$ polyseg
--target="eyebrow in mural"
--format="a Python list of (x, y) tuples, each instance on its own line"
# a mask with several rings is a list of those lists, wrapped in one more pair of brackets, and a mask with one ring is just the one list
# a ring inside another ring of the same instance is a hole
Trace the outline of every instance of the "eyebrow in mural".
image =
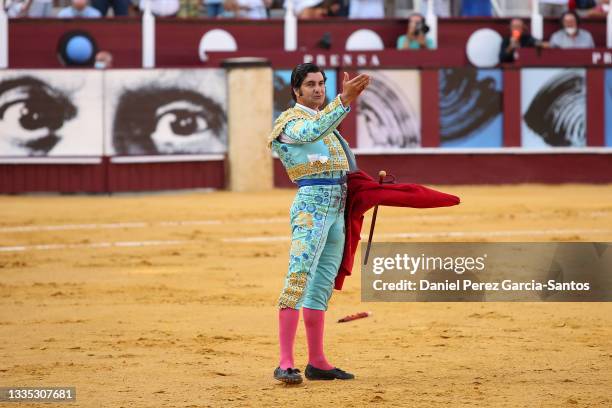
[(57, 132), (64, 126), (66, 121), (73, 119), (77, 114), (77, 109), (66, 94), (37, 78), (30, 76), (23, 76), (0, 81), (0, 152), (4, 155), (12, 155), (43, 156), (48, 154), (62, 138)]
[(213, 153), (221, 153), (226, 151), (226, 114), (222, 106), (209, 98), (195, 91), (176, 88), (167, 88), (154, 86), (123, 91), (117, 103), (113, 125), (113, 144), (117, 154), (122, 155), (190, 154)]
[(501, 92), (497, 90), (495, 80), (490, 78), (477, 79), (477, 69), (450, 68), (440, 70), (440, 137), (442, 142), (464, 138), (487, 126), (497, 115), (501, 114)]
[(537, 92), (524, 116), (525, 123), (550, 146), (584, 146), (586, 141), (585, 128), (585, 112), (586, 96), (584, 76), (575, 71), (561, 73), (552, 78)]
[(372, 147), (388, 147), (407, 148), (420, 146), (420, 125), (418, 116), (411, 105), (399, 95), (402, 88), (382, 74), (373, 72), (371, 74), (372, 80), (368, 88), (361, 96), (358, 101), (358, 117), (364, 121), (366, 133)]

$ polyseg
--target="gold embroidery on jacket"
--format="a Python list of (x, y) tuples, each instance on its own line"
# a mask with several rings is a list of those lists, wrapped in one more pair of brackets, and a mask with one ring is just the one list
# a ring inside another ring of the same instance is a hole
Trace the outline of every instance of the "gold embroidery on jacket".
[(329, 151), (330, 155), (330, 159), (324, 163), (318, 161), (300, 164), (287, 168), (287, 173), (292, 182), (302, 177), (320, 173), (327, 171), (349, 170), (349, 164), (343, 149), (338, 140), (334, 134), (329, 134), (322, 139)]
[(328, 104), (325, 108), (314, 115), (312, 115), (297, 107), (291, 108), (283, 112), (275, 121), (272, 132), (268, 138), (268, 147), (271, 147), (272, 142), (281, 134), (286, 124), (291, 121), (299, 119), (310, 120), (318, 120), (323, 115), (329, 113), (341, 105), (341, 101), (338, 95), (333, 101)]
[(280, 295), (278, 303), (280, 307), (286, 307), (295, 308), (301, 297), (306, 287), (307, 279), (307, 273), (299, 272), (301, 273), (292, 273), (289, 277), (288, 283), (286, 287)]

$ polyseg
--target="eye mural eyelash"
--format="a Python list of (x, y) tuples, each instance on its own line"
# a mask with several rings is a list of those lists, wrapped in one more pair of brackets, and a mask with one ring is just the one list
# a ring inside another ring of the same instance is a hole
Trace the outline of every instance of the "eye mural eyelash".
[(76, 117), (78, 110), (66, 94), (42, 80), (31, 76), (24, 76), (0, 81), (0, 122), (2, 122), (2, 133), (0, 137), (3, 143), (7, 144), (11, 152), (29, 155), (47, 155), (62, 138), (55, 133), (63, 127), (66, 122)]
[(449, 68), (440, 70), (440, 136), (442, 142), (465, 138), (482, 129), (501, 114), (501, 92), (495, 88), (495, 81), (490, 78), (478, 79), (477, 69)]
[[(227, 120), (225, 111), (217, 102), (195, 91), (182, 89), (177, 87), (163, 88), (159, 86), (148, 86), (124, 91), (119, 98), (116, 108), (113, 126), (113, 144), (116, 152), (123, 155), (185, 153), (206, 152), (206, 146), (201, 145), (207, 141), (200, 139), (189, 144), (189, 138), (195, 138), (205, 133), (212, 133), (210, 140), (220, 145), (223, 141)], [(167, 141), (163, 145), (155, 141), (153, 136), (161, 125), (165, 126), (164, 130), (170, 134), (163, 137)], [(173, 139), (175, 144), (167, 139)]]
[(531, 102), (523, 117), (528, 127), (550, 146), (584, 146), (586, 142), (586, 128), (585, 117), (586, 95), (584, 76), (576, 72), (565, 72), (557, 75), (548, 80), (538, 91)]
[(397, 85), (392, 80), (388, 79), (382, 74), (372, 75), (373, 80), (366, 93), (362, 95), (358, 102), (358, 116), (363, 119), (365, 138), (364, 142), (374, 147), (398, 147), (402, 148), (419, 146), (420, 140), (418, 117), (411, 106), (404, 103), (399, 94)]

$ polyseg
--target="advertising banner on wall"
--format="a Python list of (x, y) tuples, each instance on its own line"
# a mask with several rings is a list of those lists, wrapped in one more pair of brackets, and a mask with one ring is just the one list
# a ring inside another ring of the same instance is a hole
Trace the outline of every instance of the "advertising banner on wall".
[(502, 97), (502, 71), (494, 69), (457, 68), (448, 68), (439, 70), (439, 106), (440, 128), (440, 146), (445, 147), (470, 148), (498, 148), (503, 146)]
[(359, 72), (369, 74), (372, 79), (370, 85), (358, 99), (357, 108), (357, 147), (361, 149), (392, 150), (417, 148), (421, 146), (421, 125), (420, 70), (366, 70)]
[(23, 158), (26, 163), (28, 159), (41, 158), (55, 159), (69, 157), (76, 158), (81, 157), (85, 158), (102, 156), (103, 150), (102, 102), (103, 97), (102, 82), (102, 72), (92, 70), (0, 70), (0, 158)]
[(107, 71), (104, 80), (104, 93), (106, 154), (117, 156), (149, 156), (218, 154), (227, 152), (227, 92), (225, 71), (221, 69), (155, 69), (153, 70), (117, 70)]
[(521, 69), (521, 107), (522, 121), (521, 132), (522, 146), (528, 148), (567, 147), (586, 147), (586, 69), (545, 68), (541, 69)]

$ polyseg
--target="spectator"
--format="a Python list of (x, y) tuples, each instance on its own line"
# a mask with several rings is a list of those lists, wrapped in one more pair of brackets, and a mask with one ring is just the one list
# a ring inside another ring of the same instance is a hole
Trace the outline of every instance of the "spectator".
[(607, 15), (610, 9), (610, 1), (608, 0), (599, 0), (595, 6), (595, 7), (589, 9), (585, 12), (587, 17), (602, 17)]
[(468, 1), (461, 1), (461, 16), (488, 17), (492, 17), (492, 9), (490, 0), (472, 0)]
[[(324, 0), (323, 6), (326, 10), (326, 16), (344, 17), (348, 17), (349, 13), (350, 3), (352, 3), (352, 0)], [(376, 17), (365, 17), (368, 18), (378, 18)], [(385, 1), (383, 0), (373, 0), (376, 1)], [(383, 8), (383, 15), (384, 13), (384, 6)]]
[(180, 6), (177, 16), (181, 18), (196, 18), (201, 16), (202, 0), (179, 0)]
[(376, 19), (385, 17), (384, 6), (384, 0), (350, 0), (349, 11), (349, 18), (356, 19)]
[(27, 16), (28, 12), (28, 9), (30, 5), (30, 1), (26, 0), (9, 0), (4, 4), (6, 13), (9, 18), (18, 18)]
[(180, 8), (180, 4), (179, 0), (144, 0), (140, 0), (139, 4), (139, 8), (143, 11), (145, 10), (145, 2), (150, 1), (152, 14), (158, 17), (175, 17), (178, 13)]
[[(428, 2), (433, 1), (433, 11), (436, 16), (441, 17), (449, 17), (452, 15), (451, 10), (451, 0), (424, 0), (426, 1), (422, 1), (422, 9), (423, 13), (426, 13), (428, 8)], [(470, 0), (465, 0), (468, 1)]]
[(426, 24), (423, 16), (419, 14), (414, 14), (409, 17), (407, 27), (407, 33), (397, 38), (397, 50), (410, 49), (431, 49), (435, 47), (431, 38), (425, 37), (430, 28)]
[(575, 11), (578, 15), (582, 17), (587, 15), (589, 11), (597, 6), (597, 0), (568, 0), (568, 5), (569, 10)]
[(324, 6), (325, 2), (324, 0), (285, 0), (284, 4), (284, 8), (287, 8), (287, 1), (293, 1), (293, 6), (294, 12), (297, 17), (303, 19), (310, 19), (319, 18), (323, 17), (327, 15), (327, 11)]
[[(26, 16), (34, 18), (39, 18), (54, 17), (52, 0), (24, 0), (22, 1), (17, 1), (9, 2), (9, 13), (9, 17), (24, 17)], [(20, 10), (19, 14), (15, 16), (11, 16), (10, 11), (11, 7), (10, 6), (12, 4), (18, 4), (21, 6), (17, 6)]]
[(113, 60), (112, 54), (110, 52), (106, 51), (100, 51), (95, 55), (95, 60), (94, 67), (98, 69), (105, 69), (112, 68)]
[(204, 0), (204, 4), (206, 9), (206, 13), (208, 17), (212, 18), (216, 18), (222, 15), (224, 11), (223, 6), (223, 0)]
[(91, 0), (91, 6), (95, 8), (100, 12), (102, 16), (106, 16), (110, 7), (112, 7), (114, 16), (128, 16), (129, 0)]
[(88, 5), (88, 0), (71, 0), (71, 6), (61, 9), (58, 13), (57, 18), (101, 18), (102, 14), (96, 9)]
[(500, 50), (500, 57), (499, 55), (500, 62), (514, 62), (516, 57), (517, 48), (534, 47), (538, 45), (538, 41), (532, 36), (526, 32), (524, 22), (518, 18), (513, 18), (510, 23), (510, 36), (503, 38)]
[(263, 19), (267, 18), (267, 7), (271, 4), (271, 0), (233, 0), (231, 1), (226, 1), (224, 7), (226, 11), (233, 12), (233, 16), (238, 18), (257, 19)]
[(568, 8), (568, 0), (540, 0), (539, 3), (540, 9), (540, 13), (545, 17), (560, 17)]
[(566, 11), (561, 18), (562, 29), (559, 30), (552, 34), (550, 41), (550, 46), (554, 48), (594, 48), (594, 42), (591, 34), (587, 31), (579, 28), (579, 19), (576, 13), (572, 11)]

